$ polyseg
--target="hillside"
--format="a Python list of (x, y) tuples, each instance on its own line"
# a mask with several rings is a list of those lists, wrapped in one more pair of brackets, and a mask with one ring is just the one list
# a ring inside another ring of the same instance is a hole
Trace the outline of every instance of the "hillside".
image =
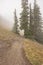
[(32, 65), (30, 61), (28, 61), (24, 54), (23, 47), (23, 39), (19, 36), (13, 33), (6, 30), (0, 29), (0, 65)]
[(34, 65), (43, 65), (43, 45), (40, 44), (34, 41), (34, 42), (31, 40), (25, 40), (24, 43), (24, 49), (26, 56), (28, 59), (29, 61), (30, 59), (30, 62)]
[(6, 30), (5, 30), (1, 28), (0, 29), (0, 58), (1, 56), (0, 61), (0, 65), (43, 65), (43, 45), (40, 44), (34, 41), (23, 38), (19, 36), (18, 35)]

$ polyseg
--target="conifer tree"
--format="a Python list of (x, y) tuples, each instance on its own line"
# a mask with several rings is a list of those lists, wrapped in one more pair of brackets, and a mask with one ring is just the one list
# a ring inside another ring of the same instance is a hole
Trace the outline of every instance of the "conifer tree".
[(34, 25), (33, 18), (33, 9), (31, 7), (31, 2), (30, 5), (30, 23), (29, 27), (30, 29), (29, 30), (31, 35), (33, 35), (33, 23)]
[(16, 9), (15, 8), (14, 17), (14, 23), (13, 32), (18, 33), (18, 21), (16, 13)]
[(28, 21), (29, 9), (28, 4), (28, 0), (22, 0), (22, 11), (20, 21), (22, 22), (20, 23), (21, 27), (20, 28), (24, 30), (24, 37), (27, 37), (28, 35)]
[(37, 0), (34, 0), (34, 36), (36, 37), (38, 31), (39, 31), (41, 19), (41, 15), (39, 7), (36, 1)]

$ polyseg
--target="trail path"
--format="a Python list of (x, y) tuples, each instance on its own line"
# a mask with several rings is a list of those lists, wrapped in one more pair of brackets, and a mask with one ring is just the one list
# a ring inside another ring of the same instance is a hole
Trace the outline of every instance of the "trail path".
[[(14, 40), (11, 47), (7, 49), (8, 48), (4, 47), (5, 46), (1, 44), (3, 42), (1, 42), (0, 41), (0, 65), (33, 65), (26, 59), (23, 49), (23, 42), (22, 38), (20, 39), (19, 37), (15, 42)], [(2, 48), (1, 45), (3, 46)], [(3, 44), (4, 44), (5, 43), (3, 43)]]

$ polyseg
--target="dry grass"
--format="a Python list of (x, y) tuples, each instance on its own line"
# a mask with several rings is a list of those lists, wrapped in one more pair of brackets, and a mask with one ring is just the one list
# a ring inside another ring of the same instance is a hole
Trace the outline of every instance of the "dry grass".
[(12, 42), (16, 39), (16, 34), (15, 34), (10, 31), (0, 28), (0, 43), (3, 43), (5, 47), (5, 44), (7, 46), (11, 46)]
[(34, 42), (30, 40), (24, 40), (24, 47), (25, 53), (27, 57), (33, 65), (43, 65), (43, 45), (40, 44), (34, 41)]
[(17, 35), (7, 30), (0, 28), (0, 40), (10, 40), (10, 41), (15, 38), (13, 37), (17, 37), (15, 36)]

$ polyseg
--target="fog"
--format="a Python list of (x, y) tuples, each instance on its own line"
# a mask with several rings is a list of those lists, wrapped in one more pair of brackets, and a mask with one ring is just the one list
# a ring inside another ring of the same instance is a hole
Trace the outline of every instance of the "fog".
[[(0, 16), (2, 17), (3, 21), (1, 22), (4, 27), (11, 29), (13, 25), (14, 21), (14, 11), (16, 7), (17, 13), (17, 17), (19, 18), (20, 17), (21, 7), (21, 0), (0, 0)], [(43, 0), (38, 0), (37, 4), (38, 3), (39, 4), (41, 13), (42, 13), (42, 17), (43, 15)], [(34, 0), (30, 0), (29, 3), (31, 2), (32, 4), (32, 6), (33, 8), (33, 4)]]

